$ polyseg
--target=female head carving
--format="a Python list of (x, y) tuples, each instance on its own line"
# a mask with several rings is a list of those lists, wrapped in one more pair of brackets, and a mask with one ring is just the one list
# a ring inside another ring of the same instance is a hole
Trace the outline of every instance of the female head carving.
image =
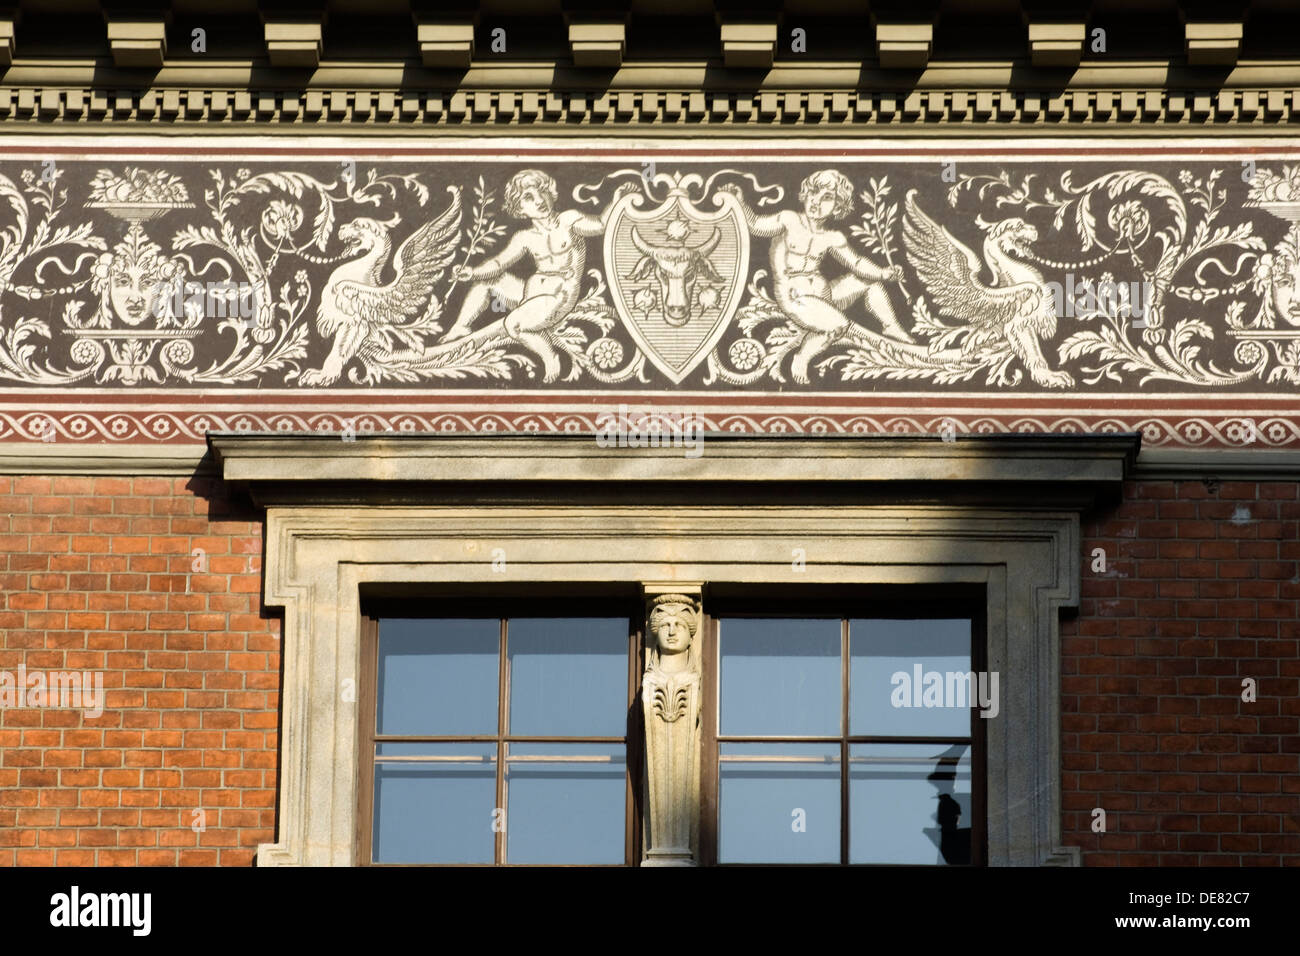
[(651, 640), (647, 643), (650, 667), (658, 666), (660, 656), (672, 656), (687, 653), (692, 663), (696, 656), (693, 652), (694, 639), (700, 626), (695, 602), (692, 598), (678, 594), (662, 594), (653, 600), (648, 622)]
[(1275, 328), (1280, 321), (1292, 326), (1300, 326), (1300, 254), (1300, 223), (1292, 224), (1285, 237), (1270, 252), (1260, 256), (1256, 264), (1253, 275), (1254, 291), (1261, 296), (1261, 306), (1254, 325), (1261, 328)]

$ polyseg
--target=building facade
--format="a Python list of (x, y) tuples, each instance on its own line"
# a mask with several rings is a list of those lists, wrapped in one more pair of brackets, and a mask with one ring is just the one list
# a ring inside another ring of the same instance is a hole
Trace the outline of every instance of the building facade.
[(1007, 866), (1296, 865), (1300, 852), (1300, 280), (1299, 14), (1283, 3), (638, 3), (110, 4), (67, 2), (0, 13), (0, 502), (0, 863), (13, 865), (716, 864), (764, 862)]

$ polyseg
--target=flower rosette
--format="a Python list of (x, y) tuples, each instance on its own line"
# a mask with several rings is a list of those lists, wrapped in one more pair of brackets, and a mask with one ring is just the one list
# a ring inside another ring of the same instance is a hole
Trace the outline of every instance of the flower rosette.
[(69, 356), (74, 364), (84, 370), (95, 368), (104, 360), (105, 351), (102, 345), (92, 339), (80, 338), (73, 343), (69, 352)]
[(281, 199), (273, 199), (263, 211), (260, 222), (261, 231), (265, 240), (272, 246), (279, 245), (289, 240), (293, 233), (303, 224), (303, 208), (296, 203)]
[(1136, 200), (1128, 200), (1111, 207), (1107, 216), (1107, 223), (1120, 239), (1136, 242), (1149, 231), (1150, 223), (1149, 213), (1142, 203)]
[(622, 344), (615, 339), (608, 337), (604, 337), (593, 341), (587, 350), (587, 356), (596, 367), (605, 371), (609, 371), (617, 367), (623, 360), (624, 350)]
[(741, 371), (749, 371), (757, 367), (764, 357), (765, 350), (763, 344), (754, 338), (741, 338), (732, 343), (728, 350), (728, 357), (735, 368)]

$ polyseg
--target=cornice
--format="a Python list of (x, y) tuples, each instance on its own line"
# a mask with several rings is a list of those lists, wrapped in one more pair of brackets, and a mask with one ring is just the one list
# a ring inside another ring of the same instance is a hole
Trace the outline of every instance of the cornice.
[(1292, 450), (1248, 450), (1216, 449), (1211, 451), (1162, 449), (1151, 448), (1143, 451), (1136, 461), (1131, 477), (1136, 480), (1174, 479), (1207, 480), (1215, 478), (1226, 479), (1300, 481), (1300, 452)]
[(703, 435), (704, 454), (692, 457), (671, 446), (630, 449), (603, 447), (590, 435), (482, 436), (372, 436), (342, 442), (336, 436), (210, 433), (206, 437), (227, 481), (254, 484), (270, 482), (442, 482), (446, 483), (521, 482), (534, 483), (684, 481), (835, 484), (840, 483), (985, 482), (1083, 487), (1119, 483), (1131, 469), (1141, 442), (1138, 434), (1057, 436), (1043, 435), (965, 436), (949, 442), (929, 436), (742, 437), (724, 434)]
[(274, 66), (265, 58), (202, 58), (169, 61), (157, 69), (121, 68), (110, 59), (90, 57), (18, 57), (4, 69), (1, 85), (8, 87), (55, 84), (105, 90), (147, 87), (326, 90), (362, 85), (399, 92), (489, 89), (582, 90), (598, 87), (611, 90), (672, 89), (713, 92), (755, 90), (866, 89), (898, 92), (918, 89), (969, 88), (1086, 90), (1108, 88), (1178, 87), (1201, 90), (1261, 88), (1290, 89), (1300, 84), (1300, 58), (1242, 60), (1230, 67), (1210, 68), (1170, 59), (1085, 59), (1075, 67), (1035, 67), (1026, 59), (954, 59), (930, 61), (924, 68), (905, 70), (882, 68), (876, 60), (779, 60), (763, 70), (728, 69), (720, 59), (637, 59), (606, 70), (577, 66), (567, 59), (476, 60), (463, 68), (426, 67), (421, 61), (401, 58), (324, 60), (314, 68), (289, 70)]
[(216, 475), (216, 467), (202, 445), (149, 446), (136, 444), (71, 447), (54, 443), (48, 444), (0, 442), (0, 474), (11, 475), (172, 476)]
[(715, 129), (734, 135), (770, 135), (773, 130), (796, 128), (809, 135), (872, 131), (913, 135), (934, 131), (950, 135), (970, 131), (1043, 133), (1152, 132), (1178, 134), (1230, 127), (1238, 133), (1274, 133), (1300, 119), (1300, 90), (1253, 88), (1199, 92), (1157, 88), (1033, 92), (1005, 90), (935, 89), (891, 92), (815, 89), (747, 92), (620, 89), (588, 92), (485, 89), (410, 93), (370, 88), (309, 89), (305, 91), (153, 88), (111, 91), (60, 86), (0, 86), (0, 126), (12, 130), (46, 131), (55, 126), (113, 133), (161, 130), (301, 133), (305, 130), (371, 134), (448, 131), (516, 135), (522, 130), (588, 133), (594, 127), (611, 133), (682, 132)]
[[(0, 475), (164, 475), (183, 476), (220, 474), (221, 465), (202, 443), (167, 446), (132, 444), (116, 446), (70, 447), (57, 444), (0, 443)], [(1144, 447), (1129, 469), (1129, 480), (1187, 479), (1202, 480), (1213, 478), (1267, 481), (1300, 481), (1300, 450), (1167, 449)], [(275, 449), (268, 447), (263, 454), (273, 454)]]
[(155, 71), (121, 68), (103, 59), (18, 58), (5, 72), (0, 88), (0, 126), (15, 128), (69, 124), (90, 130), (132, 127), (290, 130), (340, 128), (364, 134), (415, 128), (513, 132), (521, 127), (557, 132), (592, 126), (621, 130), (725, 128), (738, 134), (793, 126), (831, 133), (870, 127), (881, 130), (978, 129), (1064, 131), (1102, 126), (1114, 132), (1160, 128), (1161, 132), (1197, 131), (1209, 126), (1275, 130), (1300, 116), (1300, 60), (1253, 60), (1222, 69), (1197, 68), (1172, 60), (1084, 60), (1077, 68), (1039, 69), (1024, 61), (933, 61), (923, 70), (888, 70), (873, 61), (779, 61), (766, 71), (726, 69), (718, 60), (635, 61), (610, 70), (583, 69), (561, 60), (473, 62), (464, 70), (430, 69), (418, 61), (325, 61), (313, 70), (285, 71), (263, 59), (172, 61)]

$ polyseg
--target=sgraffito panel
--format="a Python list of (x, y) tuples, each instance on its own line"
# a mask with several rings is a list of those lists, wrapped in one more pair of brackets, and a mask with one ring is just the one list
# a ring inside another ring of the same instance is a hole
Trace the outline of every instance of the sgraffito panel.
[(1153, 443), (1297, 445), (1296, 397), (1300, 384), (1300, 150), (1279, 143), (1122, 145), (919, 143), (876, 146), (556, 142), (480, 145), (314, 147), (229, 140), (219, 145), (10, 147), (0, 160), (0, 440), (193, 441), (209, 428), (582, 429), (600, 403), (692, 406), (714, 427), (737, 430), (930, 431), (941, 418), (959, 430), (1143, 430)]

